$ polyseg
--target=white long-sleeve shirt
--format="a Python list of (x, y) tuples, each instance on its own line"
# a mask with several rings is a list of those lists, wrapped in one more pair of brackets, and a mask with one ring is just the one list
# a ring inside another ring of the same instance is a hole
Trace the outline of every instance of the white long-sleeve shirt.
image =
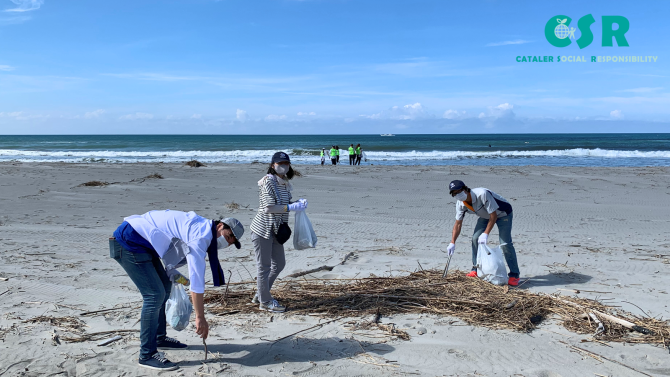
[(193, 212), (186, 212), (166, 210), (158, 210), (148, 212), (142, 215), (134, 215), (123, 219), (131, 225), (136, 232), (151, 244), (162, 259), (175, 237), (180, 240), (188, 246), (189, 251), (186, 257), (190, 282), (190, 291), (197, 293), (204, 293), (206, 262), (207, 250), (212, 240), (212, 221), (202, 217)]

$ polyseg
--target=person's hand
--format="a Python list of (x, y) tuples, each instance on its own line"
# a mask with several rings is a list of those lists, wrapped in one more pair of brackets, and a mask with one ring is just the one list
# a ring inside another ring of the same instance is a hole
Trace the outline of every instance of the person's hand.
[(300, 202), (302, 201), (298, 201), (288, 205), (289, 212), (290, 211), (304, 211), (306, 207), (306, 203)]
[(483, 233), (479, 236), (478, 243), (481, 244), (485, 244), (487, 243), (488, 235), (489, 234)]
[(180, 273), (175, 269), (172, 270), (168, 272), (168, 273), (170, 281), (174, 283), (179, 283), (183, 285), (187, 285), (189, 281), (185, 276)]
[(450, 243), (447, 248), (448, 253), (451, 257), (455, 251), (455, 245), (454, 243)]
[(204, 341), (208, 336), (209, 329), (207, 320), (203, 317), (196, 317), (195, 326), (196, 324), (196, 332)]
[(298, 200), (298, 202), (300, 202), (304, 204), (304, 208), (306, 209), (308, 204), (306, 199), (301, 198), (301, 199)]

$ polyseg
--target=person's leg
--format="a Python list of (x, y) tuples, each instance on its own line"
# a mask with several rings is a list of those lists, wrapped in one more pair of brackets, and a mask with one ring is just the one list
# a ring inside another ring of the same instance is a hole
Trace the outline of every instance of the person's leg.
[(164, 302), (169, 295), (165, 291), (165, 286), (156, 268), (152, 262), (153, 256), (147, 253), (134, 253), (122, 248), (121, 256), (117, 261), (127, 273), (140, 292), (143, 298), (143, 305), (141, 313), (140, 328), (140, 339), (141, 345), (139, 357), (142, 360), (147, 360), (157, 352), (157, 335), (159, 327), (159, 318), (162, 313), (165, 322), (164, 311)]
[(332, 158), (331, 160), (331, 164), (334, 165), (336, 165), (336, 159)]
[(153, 255), (152, 263), (161, 281), (162, 281), (165, 293), (165, 297), (160, 308), (159, 313), (157, 333), (157, 343), (160, 343), (165, 340), (166, 334), (166, 325), (165, 307), (166, 303), (169, 299), (172, 287), (172, 283), (169, 278), (160, 259), (157, 255)]
[(257, 266), (257, 294), (260, 302), (266, 302), (272, 299), (270, 292), (270, 286), (268, 277), (270, 273), (271, 269), (272, 245), (272, 238), (268, 240), (252, 232), (252, 236), (251, 238), (255, 251)]
[(485, 230), (489, 220), (482, 218), (478, 218), (474, 231), (472, 238), (472, 271), (476, 271), (477, 258), (478, 248), (478, 238)]
[(271, 288), (274, 282), (285, 266), (285, 257), (284, 246), (277, 241), (276, 237), (272, 237), (272, 247), (271, 266), (271, 270), (269, 276), (269, 287)]
[(520, 275), (516, 254), (511, 235), (513, 219), (513, 213), (501, 218), (496, 221), (499, 233), (499, 238), (502, 250), (507, 264), (510, 271), (508, 275), (510, 277), (518, 278)]

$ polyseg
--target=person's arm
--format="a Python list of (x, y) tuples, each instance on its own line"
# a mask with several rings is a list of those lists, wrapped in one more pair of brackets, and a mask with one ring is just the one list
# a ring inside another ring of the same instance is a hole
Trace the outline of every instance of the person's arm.
[(493, 228), (497, 220), (497, 214), (494, 210), (494, 212), (490, 213), (490, 216), (489, 221), (486, 228), (484, 232), (485, 233), (488, 235)]
[(459, 236), (462, 228), (462, 225), (463, 221), (461, 220), (456, 220), (453, 227), (452, 232), (452, 236), (451, 243), (454, 244)]
[(196, 316), (195, 324), (196, 328), (196, 333), (205, 340), (208, 336), (208, 323), (205, 317), (204, 310), (204, 293), (199, 293), (191, 292), (191, 297)]

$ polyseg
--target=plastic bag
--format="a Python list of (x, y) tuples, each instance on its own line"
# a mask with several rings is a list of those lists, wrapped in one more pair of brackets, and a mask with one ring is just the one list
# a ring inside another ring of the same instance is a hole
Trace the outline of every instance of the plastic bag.
[(293, 237), (293, 245), (296, 250), (301, 250), (309, 248), (315, 248), (317, 241), (317, 237), (314, 231), (311, 223), (305, 212), (306, 211), (300, 211), (296, 212)]
[(494, 248), (490, 248), (485, 244), (480, 244), (478, 249), (477, 260), (477, 271), (478, 277), (495, 285), (505, 285), (508, 280), (505, 262), (500, 246)]
[(185, 291), (182, 284), (174, 283), (169, 298), (166, 303), (165, 307), (166, 321), (174, 330), (180, 331), (184, 329), (188, 326), (190, 318), (193, 308), (188, 296)]

